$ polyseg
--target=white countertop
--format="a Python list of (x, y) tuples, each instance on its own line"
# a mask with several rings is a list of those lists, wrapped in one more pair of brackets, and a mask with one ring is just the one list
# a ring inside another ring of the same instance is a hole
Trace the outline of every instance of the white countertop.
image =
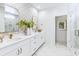
[(2, 43), (0, 43), (0, 48), (3, 48), (7, 46), (18, 42), (32, 37), (38, 34), (38, 32), (35, 33), (30, 35), (24, 35), (21, 33), (19, 33), (13, 34), (13, 38), (11, 39), (8, 38), (8, 36), (5, 36)]

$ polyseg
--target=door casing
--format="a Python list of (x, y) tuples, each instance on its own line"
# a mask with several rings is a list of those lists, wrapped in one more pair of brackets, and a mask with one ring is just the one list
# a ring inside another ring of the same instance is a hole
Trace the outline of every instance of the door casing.
[[(66, 46), (67, 46), (67, 15), (63, 15), (61, 16), (55, 16), (55, 44), (60, 43), (58, 44), (62, 44)], [(58, 21), (63, 22), (64, 22), (64, 29), (59, 29), (58, 26), (59, 28), (58, 24), (59, 26)], [(61, 34), (58, 34), (59, 33)]]

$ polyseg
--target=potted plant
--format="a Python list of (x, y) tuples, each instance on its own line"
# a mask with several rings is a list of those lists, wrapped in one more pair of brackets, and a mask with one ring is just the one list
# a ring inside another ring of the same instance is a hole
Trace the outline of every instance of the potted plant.
[(34, 24), (35, 23), (31, 20), (26, 23), (28, 23), (27, 26), (29, 28), (33, 28)]
[(31, 34), (33, 32), (33, 28), (34, 24), (33, 20), (29, 20), (27, 23), (28, 32), (27, 30), (28, 34)]
[(26, 35), (27, 27), (28, 21), (27, 23), (26, 19), (21, 19), (17, 24), (21, 31), (25, 33)]

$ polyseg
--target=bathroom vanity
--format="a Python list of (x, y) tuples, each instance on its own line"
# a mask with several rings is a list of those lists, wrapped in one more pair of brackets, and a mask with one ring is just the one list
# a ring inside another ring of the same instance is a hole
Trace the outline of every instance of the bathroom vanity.
[[(18, 10), (17, 9), (17, 8), (10, 6), (6, 4), (1, 4), (0, 7), (0, 33), (4, 33), (2, 34), (6, 33), (10, 33), (13, 32), (13, 35), (11, 35), (12, 37), (12, 39), (10, 39), (9, 35), (4, 35), (4, 37), (0, 37), (0, 39), (3, 41), (0, 41), (0, 56), (18, 56), (22, 55), (23, 56), (27, 56), (34, 55), (34, 54), (44, 43), (43, 35), (41, 34), (44, 32), (34, 32), (33, 34), (29, 35), (24, 35), (24, 32), (23, 34), (19, 32), (22, 32), (20, 31), (19, 30), (19, 29), (17, 25), (16, 25), (19, 20), (20, 16), (19, 14), (20, 14)], [(18, 33), (15, 33), (16, 32)]]
[(13, 34), (13, 38), (11, 39), (8, 38), (8, 36), (5, 36), (3, 40), (5, 40), (1, 43), (0, 44), (0, 55), (3, 56), (30, 56), (34, 54), (44, 43), (44, 41), (43, 37), (42, 32), (37, 33), (39, 32), (36, 32), (36, 33), (29, 35), (24, 35), (21, 33), (17, 33)]

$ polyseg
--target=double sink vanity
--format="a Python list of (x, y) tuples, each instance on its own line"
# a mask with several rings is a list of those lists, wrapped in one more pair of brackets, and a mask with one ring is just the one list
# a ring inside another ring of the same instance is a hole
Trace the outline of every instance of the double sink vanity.
[(29, 35), (25, 35), (21, 33), (14, 33), (12, 39), (9, 38), (7, 34), (3, 39), (3, 41), (4, 42), (0, 43), (0, 55), (3, 56), (30, 56), (34, 54), (44, 43), (44, 41), (43, 37), (42, 32), (36, 32), (33, 34)]
[[(22, 55), (23, 56), (27, 56), (34, 55), (34, 54), (39, 48), (39, 47), (43, 45), (44, 43), (43, 35), (41, 34), (44, 32), (35, 32), (35, 31), (34, 29), (34, 33), (33, 33), (30, 35), (24, 35), (24, 32), (23, 34), (20, 30), (19, 32), (20, 29), (18, 25), (16, 24), (21, 20), (19, 19), (23, 17), (20, 17), (21, 12), (19, 12), (19, 9), (10, 5), (6, 4), (0, 4), (0, 35), (3, 35), (3, 37), (0, 37), (0, 56), (18, 56)], [(25, 25), (22, 24), (26, 24), (24, 23), (26, 22), (22, 23), (24, 19), (23, 20), (22, 18), (21, 25), (24, 25), (20, 27), (24, 28)], [(26, 21), (28, 19), (29, 21), (33, 21), (35, 19), (32, 19), (28, 18), (30, 19), (26, 18), (25, 19)], [(39, 23), (37, 21), (33, 23), (35, 23), (34, 27), (35, 26), (36, 29), (36, 24), (37, 24)], [(31, 28), (33, 28), (33, 25), (31, 25)], [(8, 35), (10, 34), (8, 33), (12, 33), (12, 35)], [(26, 25), (25, 29), (27, 27)], [(37, 17), (35, 18), (37, 19)], [(29, 32), (28, 30), (27, 32)], [(12, 39), (11, 37), (12, 36)]]

